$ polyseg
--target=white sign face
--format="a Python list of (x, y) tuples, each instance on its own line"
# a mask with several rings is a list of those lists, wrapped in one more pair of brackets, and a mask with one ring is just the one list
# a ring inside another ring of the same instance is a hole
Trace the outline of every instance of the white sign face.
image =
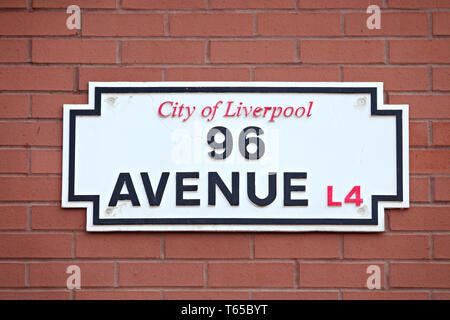
[(384, 208), (409, 207), (408, 106), (383, 105), (383, 83), (343, 83), (193, 82), (189, 83), (169, 82), (136, 83), (132, 82), (90, 82), (88, 105), (64, 105), (64, 129), (62, 207), (87, 207), (87, 231), (132, 231), (136, 230), (175, 231), (384, 231)]

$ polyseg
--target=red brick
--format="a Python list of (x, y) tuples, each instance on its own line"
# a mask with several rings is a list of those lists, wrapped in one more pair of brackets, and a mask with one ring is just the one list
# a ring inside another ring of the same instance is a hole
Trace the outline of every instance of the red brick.
[(433, 15), (433, 34), (436, 35), (450, 35), (450, 12), (434, 12)]
[(117, 233), (99, 234), (94, 234), (80, 234), (76, 236), (76, 256), (84, 258), (96, 258), (100, 257), (113, 258), (123, 258), (127, 257), (134, 258), (160, 258), (160, 236), (157, 234)]
[(299, 3), (299, 9), (312, 9), (317, 8), (322, 9), (320, 8), (327, 9), (354, 9), (358, 8), (365, 9), (371, 5), (377, 5), (381, 8), (383, 5), (382, 0), (300, 0)]
[(300, 287), (328, 287), (332, 288), (336, 287), (347, 288), (367, 288), (367, 280), (373, 273), (367, 273), (367, 267), (370, 265), (378, 265), (381, 270), (381, 286), (384, 287), (384, 269), (383, 265), (375, 264), (369, 264), (335, 263), (300, 263)]
[(86, 209), (64, 209), (59, 206), (32, 206), (32, 230), (84, 230), (86, 223)]
[(210, 0), (210, 8), (215, 9), (293, 9), (294, 5), (293, 1), (289, 0), (248, 0), (244, 1), (240, 0)]
[(6, 149), (0, 149), (0, 173), (28, 173), (28, 150)]
[(410, 122), (409, 125), (409, 142), (410, 146), (427, 146), (428, 144), (428, 126), (427, 122)]
[[(88, 99), (87, 94), (36, 94), (32, 96), (32, 118), (48, 118), (60, 119), (62, 118), (63, 106), (65, 104), (88, 104)], [(83, 68), (80, 68), (80, 72), (79, 77), (81, 77), (82, 72)]]
[(0, 124), (0, 145), (9, 145), (22, 146), (26, 145), (41, 146), (61, 146), (62, 138), (62, 124), (59, 122), (6, 122)]
[[(72, 0), (32, 0), (33, 8), (63, 8), (65, 9), (71, 5), (75, 4), (79, 6), (82, 10), (86, 8), (97, 8), (112, 9), (116, 8), (116, 0), (78, 0), (75, 2)], [(84, 14), (83, 17), (84, 19)]]
[(390, 211), (390, 228), (393, 230), (428, 231), (450, 231), (450, 220), (449, 207), (413, 207), (406, 210), (400, 210)]
[(209, 286), (212, 287), (293, 287), (294, 283), (294, 267), (293, 263), (273, 262), (240, 262), (238, 263), (220, 262), (209, 263)]
[(401, 291), (392, 291), (368, 290), (366, 291), (343, 291), (343, 299), (346, 300), (428, 300), (429, 295), (428, 292)]
[(0, 63), (27, 62), (28, 58), (28, 40), (9, 40), (1, 39), (0, 42), (1, 51), (0, 52)]
[(338, 292), (326, 291), (258, 291), (253, 293), (253, 299), (258, 300), (338, 300)]
[(391, 8), (402, 8), (409, 9), (430, 8), (450, 8), (450, 3), (446, 0), (389, 0), (388, 3), (388, 7)]
[(6, 119), (9, 118), (28, 118), (29, 110), (29, 99), (27, 95), (0, 95), (0, 118)]
[(400, 287), (409, 288), (446, 288), (450, 287), (450, 264), (424, 263), (392, 263), (390, 266), (390, 286), (396, 288)]
[(82, 15), (82, 32), (83, 36), (113, 36), (111, 37), (124, 36), (142, 37), (151, 36), (164, 36), (164, 14), (122, 14), (100, 13), (93, 13), (89, 12)]
[(344, 258), (347, 259), (425, 259), (429, 257), (428, 249), (429, 237), (425, 235), (398, 235), (376, 234), (344, 234)]
[(430, 186), (429, 178), (417, 178), (419, 177), (412, 178), (411, 176), (410, 181), (410, 200), (413, 202), (429, 202), (430, 200), (429, 194)]
[(339, 235), (335, 234), (257, 234), (255, 237), (255, 258), (339, 258)]
[(0, 177), (0, 201), (61, 201), (61, 177)]
[(160, 300), (160, 291), (127, 290), (123, 290), (113, 289), (111, 290), (75, 290), (75, 299), (78, 300)]
[(380, 82), (384, 82), (384, 89), (388, 91), (421, 91), (428, 90), (428, 72), (427, 68), (421, 67), (404, 67), (400, 68), (388, 67), (343, 67), (343, 81), (357, 81), (362, 82), (367, 81)]
[(170, 14), (170, 35), (175, 36), (249, 36), (253, 35), (253, 14), (229, 13), (208, 14), (186, 13), (179, 14)]
[(255, 80), (258, 81), (309, 81), (339, 81), (339, 67), (263, 67), (255, 69)]
[(262, 13), (258, 15), (258, 33), (262, 35), (271, 36), (341, 36), (341, 30), (340, 13), (300, 13), (296, 14), (288, 13)]
[(0, 8), (25, 8), (27, 7), (26, 0), (3, 0), (0, 4)]
[(302, 40), (300, 46), (301, 61), (305, 63), (380, 63), (384, 62), (384, 42), (380, 40)]
[(73, 90), (73, 84), (74, 72), (73, 68), (65, 67), (40, 67), (16, 66), (14, 67), (0, 67), (0, 90), (54, 90), (69, 91)]
[(72, 234), (25, 234), (0, 234), (0, 256), (3, 258), (71, 258), (72, 238)]
[(433, 125), (433, 145), (438, 146), (449, 146), (450, 144), (450, 122), (433, 122), (432, 127)]
[(116, 63), (116, 42), (112, 40), (61, 40), (39, 39), (41, 40), (33, 40), (32, 45), (32, 61), (39, 63)]
[(450, 300), (450, 292), (434, 292), (433, 295), (433, 299), (436, 300)]
[(62, 150), (32, 150), (31, 155), (32, 162), (31, 169), (31, 173), (57, 173), (57, 174), (61, 173), (62, 167)]
[(76, 30), (69, 30), (66, 25), (66, 20), (69, 16), (64, 12), (11, 12), (0, 12), (0, 35), (34, 36), (76, 35)]
[(48, 263), (31, 263), (29, 267), (30, 287), (58, 287), (67, 288), (67, 279), (72, 273), (66, 273), (67, 267), (71, 265), (77, 265), (80, 269), (81, 288), (88, 287), (93, 287), (114, 286), (114, 263), (93, 263), (63, 262), (50, 262)]
[(351, 36), (427, 36), (429, 32), (428, 25), (428, 15), (424, 12), (409, 12), (393, 13), (389, 12), (387, 13), (383, 12), (381, 15), (381, 29), (371, 29), (367, 28), (367, 20), (370, 15), (364, 12), (365, 13), (349, 13), (345, 15), (345, 34)]
[(450, 40), (391, 40), (389, 43), (390, 54), (389, 52), (389, 59), (391, 63), (450, 63)]
[(177, 233), (175, 234), (167, 234), (165, 237), (165, 254), (166, 258), (177, 258), (202, 259), (221, 258), (225, 259), (242, 258), (250, 258), (250, 239), (249, 235), (241, 234), (226, 234), (216, 233), (211, 234), (209, 233), (195, 234)]
[(21, 263), (0, 263), (0, 287), (25, 287), (25, 264)]
[(3, 300), (70, 300), (70, 292), (67, 290), (63, 291), (49, 290), (38, 290), (40, 291), (32, 290), (34, 291), (26, 290), (15, 290), (13, 291), (10, 290), (6, 291), (0, 291), (0, 299)]
[(450, 150), (444, 149), (440, 149), (436, 150), (410, 150), (410, 167), (411, 173), (416, 174), (446, 174), (450, 173)]
[(169, 300), (249, 300), (249, 293), (244, 291), (203, 291), (198, 290), (196, 291), (192, 290), (186, 291), (182, 291), (176, 290), (178, 291), (164, 291), (164, 299)]
[(25, 230), (27, 227), (27, 207), (23, 206), (0, 206), (0, 230)]
[(437, 201), (450, 201), (450, 178), (446, 177), (437, 177), (435, 178), (434, 179), (434, 199)]
[(199, 287), (203, 285), (203, 263), (197, 263), (188, 262), (184, 263), (166, 263), (155, 262), (153, 263), (119, 263), (119, 284), (121, 287), (130, 286), (153, 286), (157, 287), (162, 286), (168, 287), (179, 286)]
[(162, 81), (162, 69), (158, 68), (144, 68), (140, 67), (138, 68), (116, 67), (81, 67), (79, 70), (79, 90), (88, 90), (88, 82), (101, 81), (140, 81), (144, 82), (149, 81)]
[(167, 69), (166, 80), (171, 81), (250, 81), (250, 70), (247, 68), (230, 68), (171, 68)]
[(437, 68), (433, 68), (433, 89), (436, 91), (450, 91), (450, 80), (449, 82), (450, 76), (450, 67), (435, 67)]
[(178, 9), (176, 10), (185, 9), (202, 9), (206, 8), (206, 2), (203, 0), (167, 0), (163, 1), (159, 0), (122, 0), (122, 8), (129, 9)]
[(447, 235), (434, 235), (433, 237), (434, 249), (433, 254), (435, 259), (450, 259), (450, 235), (446, 234)]
[(450, 118), (450, 108), (448, 108), (448, 102), (450, 99), (450, 95), (411, 95), (393, 94), (389, 94), (389, 103), (394, 104), (409, 104), (409, 113), (410, 119), (443, 118), (445, 119)]
[(122, 62), (125, 63), (204, 63), (204, 58), (205, 45), (204, 41), (178, 40), (173, 40), (169, 41), (163, 40), (131, 40), (122, 42)]
[(212, 41), (210, 45), (211, 47), (211, 61), (214, 63), (281, 63), (294, 62), (294, 54), (295, 48), (294, 41), (288, 40), (266, 40), (262, 41)]

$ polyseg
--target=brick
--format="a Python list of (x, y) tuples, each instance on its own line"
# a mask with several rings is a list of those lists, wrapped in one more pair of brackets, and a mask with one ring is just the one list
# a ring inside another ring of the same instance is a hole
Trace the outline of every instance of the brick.
[(450, 173), (450, 150), (444, 149), (440, 149), (436, 150), (410, 150), (410, 169), (412, 174), (446, 174)]
[(3, 300), (70, 300), (70, 292), (67, 290), (63, 291), (49, 290), (29, 291), (31, 290), (15, 290), (13, 291), (10, 290), (6, 291), (0, 291), (0, 299)]
[(430, 191), (430, 185), (429, 178), (420, 178), (416, 177), (414, 178), (410, 177), (410, 200), (413, 202), (429, 202), (430, 200), (430, 195), (429, 197)]
[(0, 287), (25, 287), (25, 264), (21, 263), (0, 263)]
[(27, 207), (23, 206), (0, 206), (0, 230), (25, 230), (27, 227)]
[(343, 291), (343, 299), (346, 300), (428, 300), (429, 296), (428, 292), (401, 291), (388, 291), (372, 290), (370, 291)]
[[(116, 0), (77, 0), (76, 3), (82, 10), (86, 8), (93, 8), (112, 9), (116, 8)], [(74, 4), (74, 0), (33, 0), (33, 8), (62, 8), (66, 9), (69, 6)], [(84, 19), (84, 14), (83, 17)]]
[(450, 63), (450, 40), (391, 40), (389, 43), (389, 61), (392, 63)]
[(406, 210), (400, 210), (390, 211), (390, 226), (391, 230), (425, 231), (450, 231), (450, 222), (449, 207), (420, 207), (412, 207)]
[(413, 95), (393, 94), (389, 93), (389, 103), (394, 104), (409, 104), (409, 113), (410, 119), (423, 119), (430, 118), (445, 119), (450, 118), (450, 108), (448, 108), (448, 102), (450, 98), (450, 95)]
[(170, 14), (170, 36), (229, 36), (233, 37), (242, 36), (253, 36), (253, 14), (242, 13), (224, 13), (212, 14), (183, 13), (179, 14)]
[(244, 1), (238, 0), (210, 0), (210, 8), (215, 9), (293, 9), (295, 4), (290, 0), (248, 0)]
[(300, 13), (296, 14), (288, 13), (262, 13), (258, 15), (258, 33), (267, 36), (341, 36), (341, 30), (340, 13)]
[(0, 149), (0, 173), (28, 173), (28, 150), (6, 149)]
[(181, 286), (198, 287), (203, 285), (203, 263), (197, 263), (188, 262), (184, 263), (165, 263), (156, 262), (152, 263), (119, 263), (119, 284), (121, 287), (132, 286), (153, 286), (157, 287), (162, 286), (168, 287)]
[(74, 69), (67, 67), (40, 67), (35, 66), (31, 67), (25, 66), (19, 66), (11, 67), (8, 66), (4, 67), (0, 67), (0, 90), (52, 90), (69, 91), (73, 90)]
[(84, 13), (82, 19), (82, 32), (83, 36), (110, 36), (114, 37), (127, 36), (139, 37), (154, 36), (164, 36), (164, 14), (122, 14), (100, 13)]
[(426, 259), (429, 257), (428, 250), (429, 237), (425, 235), (398, 235), (376, 234), (344, 234), (344, 258), (347, 259)]
[[(32, 97), (32, 118), (58, 119), (62, 119), (63, 111), (63, 104), (88, 104), (88, 98), (87, 94), (33, 94)], [(80, 68), (79, 77), (81, 77), (81, 71), (84, 68)]]
[(213, 291), (209, 290), (207, 291), (201, 290), (203, 291), (197, 290), (198, 291), (191, 290), (187, 291), (176, 290), (172, 291), (164, 291), (164, 298), (167, 300), (249, 300), (249, 293), (244, 291)]
[(138, 68), (116, 67), (81, 67), (79, 70), (79, 90), (88, 90), (88, 82), (101, 81), (140, 81), (144, 82), (149, 81), (162, 81), (162, 69), (158, 68), (144, 68), (140, 67)]
[(450, 201), (450, 191), (449, 193), (450, 187), (450, 178), (446, 177), (435, 177), (434, 180), (434, 199), (437, 201)]
[(449, 82), (450, 76), (450, 67), (440, 67), (438, 68), (433, 68), (433, 89), (436, 91), (450, 91), (450, 80)]
[(72, 238), (72, 234), (25, 234), (0, 234), (0, 256), (3, 258), (71, 258)]
[(25, 8), (27, 7), (26, 0), (3, 0), (0, 4), (0, 8)]
[(450, 300), (450, 292), (434, 292), (433, 295), (433, 299), (436, 300)]
[(160, 258), (160, 236), (156, 234), (119, 233), (101, 234), (94, 234), (80, 234), (76, 236), (76, 256), (84, 258), (96, 258), (100, 257), (111, 258), (124, 258), (128, 257), (133, 258)]
[(428, 126), (427, 122), (410, 122), (409, 125), (409, 142), (410, 146), (427, 146), (428, 144)]
[(247, 68), (230, 68), (171, 68), (167, 69), (166, 78), (167, 81), (250, 81), (250, 70)]
[(369, 265), (378, 265), (381, 270), (381, 286), (384, 287), (384, 269), (383, 265), (376, 264), (330, 263), (300, 263), (300, 287), (304, 288), (309, 287), (327, 287), (332, 288), (336, 287), (345, 288), (366, 288), (367, 284), (367, 280), (370, 275), (371, 274), (366, 272)]
[(38, 146), (61, 146), (62, 140), (62, 124), (59, 122), (6, 122), (0, 124), (0, 144), (3, 145), (25, 146), (29, 145)]
[(0, 35), (21, 36), (53, 36), (76, 35), (76, 30), (69, 30), (66, 25), (66, 20), (68, 16), (65, 12), (0, 12)]
[(28, 40), (10, 40), (0, 39), (0, 46), (2, 49), (0, 52), (0, 63), (12, 63), (27, 62), (28, 58)]
[(450, 259), (450, 235), (446, 234), (447, 235), (434, 235), (433, 237), (433, 241), (434, 247), (433, 254), (435, 259)]
[(0, 177), (0, 201), (61, 201), (61, 177)]
[(389, 12), (387, 13), (383, 12), (381, 17), (382, 17), (381, 29), (369, 29), (366, 24), (367, 20), (370, 15), (364, 12), (365, 13), (351, 13), (345, 14), (345, 34), (351, 36), (427, 36), (429, 32), (428, 25), (428, 15), (424, 12), (409, 12), (393, 13)]
[(339, 235), (335, 234), (257, 234), (254, 239), (255, 253), (255, 258), (339, 258)]
[(115, 288), (111, 290), (75, 290), (75, 299), (78, 300), (160, 300), (160, 291), (136, 290), (121, 290)]
[(433, 145), (436, 146), (449, 146), (450, 144), (450, 122), (433, 122), (432, 127), (433, 125)]
[(302, 9), (356, 9), (358, 8), (365, 9), (371, 5), (377, 5), (382, 8), (383, 6), (382, 0), (300, 0), (299, 3), (299, 8)]
[(51, 173), (60, 174), (62, 170), (62, 150), (31, 150), (31, 157), (32, 160), (31, 165), (31, 173)]
[(131, 40), (122, 42), (122, 62), (125, 63), (204, 63), (204, 58), (205, 45), (204, 41), (178, 40), (164, 41), (166, 40)]
[(339, 296), (337, 291), (334, 292), (330, 291), (258, 291), (253, 293), (253, 299), (258, 300), (338, 300)]
[(86, 209), (64, 209), (59, 206), (32, 206), (32, 230), (84, 230), (86, 223)]
[(212, 41), (210, 45), (211, 47), (211, 61), (214, 63), (281, 63), (294, 62), (294, 54), (295, 48), (294, 41), (288, 40), (266, 40), (262, 41)]
[(167, 0), (163, 1), (159, 0), (122, 0), (122, 8), (127, 9), (178, 9), (176, 10), (185, 9), (206, 9), (206, 2), (203, 0)]
[(427, 68), (421, 67), (404, 67), (400, 68), (392, 67), (343, 67), (343, 81), (356, 81), (363, 82), (367, 81), (374, 82), (384, 82), (384, 89), (388, 91), (421, 91), (428, 90), (428, 72)]
[(4, 119), (15, 118), (28, 118), (29, 110), (29, 99), (27, 95), (0, 95), (0, 118)]
[(396, 288), (446, 288), (450, 287), (450, 264), (424, 263), (392, 263), (390, 266), (390, 286)]
[(212, 263), (209, 263), (209, 286), (214, 287), (293, 287), (294, 283), (294, 267), (293, 263), (273, 262), (241, 262), (237, 263), (221, 262), (216, 262)]
[(42, 39), (40, 40), (33, 40), (32, 45), (32, 61), (39, 63), (116, 63), (116, 42), (113, 40), (64, 40)]
[(259, 68), (255, 68), (255, 81), (301, 81), (305, 82), (322, 81), (339, 81), (339, 67), (263, 67)]
[(80, 269), (81, 288), (88, 287), (93, 287), (114, 286), (114, 263), (98, 263), (58, 262), (49, 262), (47, 263), (31, 263), (29, 266), (29, 281), (31, 287), (58, 287), (67, 288), (67, 280), (71, 273), (66, 273), (67, 267), (71, 265), (77, 265)]
[(219, 258), (228, 259), (239, 258), (250, 258), (250, 239), (249, 235), (241, 234), (212, 234), (208, 233), (200, 234), (195, 234), (177, 233), (175, 234), (169, 234), (165, 236), (165, 258), (172, 258), (204, 259)]
[(384, 42), (380, 40), (302, 40), (300, 46), (300, 53), (301, 61), (305, 63), (380, 63), (384, 62)]
[(450, 12), (434, 12), (433, 15), (433, 35), (450, 35)]
[(388, 7), (391, 8), (417, 9), (422, 8), (450, 8), (450, 3), (446, 0), (389, 0), (388, 3)]

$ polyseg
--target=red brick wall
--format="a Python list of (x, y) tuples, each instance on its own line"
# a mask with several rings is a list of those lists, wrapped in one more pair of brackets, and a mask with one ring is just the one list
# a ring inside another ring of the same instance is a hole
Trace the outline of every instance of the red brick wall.
[[(311, 299), (395, 298), (408, 299), (450, 299), (450, 0), (83, 0), (0, 0), (0, 299), (33, 298), (73, 299), (88, 298), (134, 298), (157, 299), (193, 298), (256, 299), (277, 298)], [(411, 208), (407, 210), (388, 210), (386, 219), (387, 231), (379, 234), (311, 233), (282, 234), (222, 233), (124, 233), (98, 234), (85, 232), (85, 210), (64, 210), (60, 208), (61, 184), (62, 103), (87, 103), (87, 81), (102, 81), (178, 81), (189, 80), (254, 81), (384, 81), (386, 103), (410, 105)], [(82, 31), (66, 29), (66, 9), (71, 3), (82, 7)], [(365, 11), (369, 4), (381, 6), (382, 30), (367, 30)], [(73, 264), (81, 267), (82, 290), (66, 290), (66, 267)], [(366, 268), (372, 264), (380, 266), (383, 274), (382, 290), (368, 290)]]

